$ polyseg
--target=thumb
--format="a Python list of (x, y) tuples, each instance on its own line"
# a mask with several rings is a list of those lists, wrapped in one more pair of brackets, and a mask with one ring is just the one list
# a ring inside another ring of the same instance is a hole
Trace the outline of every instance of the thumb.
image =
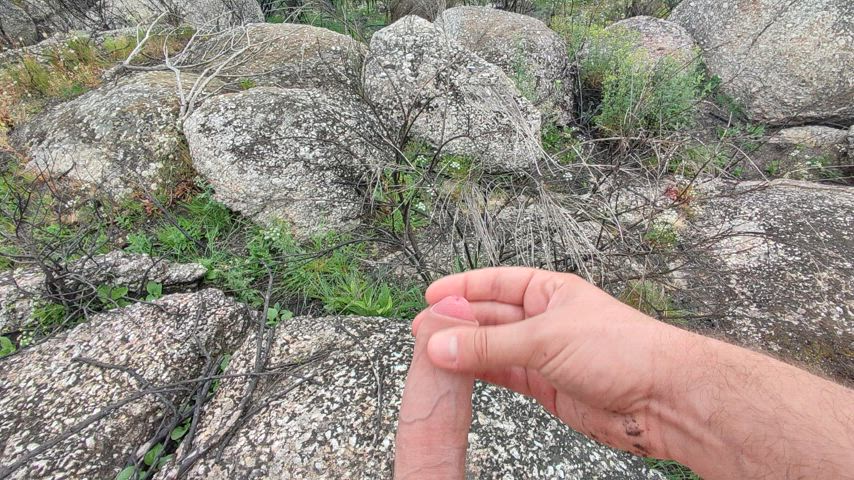
[(438, 331), (430, 337), (427, 348), (428, 355), (432, 363), (441, 368), (457, 372), (477, 373), (504, 367), (517, 366), (534, 367), (533, 362), (542, 355), (536, 355), (541, 351), (539, 338), (543, 336), (537, 334), (537, 328), (540, 324), (535, 316), (524, 321), (495, 326), (463, 326)]

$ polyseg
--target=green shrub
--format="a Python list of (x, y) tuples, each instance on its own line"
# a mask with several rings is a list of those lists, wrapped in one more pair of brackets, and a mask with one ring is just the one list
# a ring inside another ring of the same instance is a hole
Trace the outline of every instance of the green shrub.
[(575, 134), (575, 128), (562, 128), (558, 127), (553, 124), (547, 124), (542, 128), (541, 139), (544, 151), (555, 158), (560, 163), (564, 165), (569, 165), (577, 162), (579, 155), (581, 142)]
[(16, 348), (14, 344), (8, 337), (4, 336), (0, 336), (0, 358), (11, 354), (15, 352)]
[(644, 235), (644, 239), (651, 247), (661, 250), (672, 250), (677, 244), (679, 240), (679, 236), (674, 225), (666, 222), (659, 222), (652, 225)]
[(580, 50), (584, 46), (579, 72), (582, 89), (582, 119), (590, 121), (606, 135), (632, 137), (644, 134), (659, 134), (676, 130), (691, 125), (693, 119), (694, 107), (699, 98), (706, 94), (708, 84), (698, 63), (684, 65), (669, 57), (652, 63), (643, 49), (637, 48), (636, 34), (618, 30), (609, 30), (593, 25), (570, 24), (561, 26), (561, 31), (567, 39), (571, 52)]

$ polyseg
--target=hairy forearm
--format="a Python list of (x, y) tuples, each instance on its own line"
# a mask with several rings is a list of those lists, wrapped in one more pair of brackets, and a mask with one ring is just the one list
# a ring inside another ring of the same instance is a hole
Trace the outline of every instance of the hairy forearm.
[(674, 357), (671, 378), (662, 388), (659, 402), (655, 403), (653, 415), (660, 423), (660, 448), (667, 456), (687, 465), (708, 480), (725, 478), (851, 478), (854, 474), (854, 395), (851, 390), (769, 357), (716, 340), (688, 333), (680, 339), (679, 354)]

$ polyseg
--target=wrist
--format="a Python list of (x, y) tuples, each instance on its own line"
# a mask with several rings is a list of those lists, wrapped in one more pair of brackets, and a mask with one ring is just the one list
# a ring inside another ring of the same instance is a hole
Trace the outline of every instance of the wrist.
[(714, 426), (710, 413), (715, 408), (727, 408), (714, 405), (722, 400), (714, 391), (718, 386), (713, 384), (713, 372), (722, 355), (721, 346), (727, 344), (671, 326), (666, 338), (663, 368), (657, 380), (649, 414), (658, 431), (658, 443), (653, 455), (663, 458), (675, 460), (690, 467), (698, 473), (708, 472), (710, 468), (718, 469), (728, 456), (727, 441)]

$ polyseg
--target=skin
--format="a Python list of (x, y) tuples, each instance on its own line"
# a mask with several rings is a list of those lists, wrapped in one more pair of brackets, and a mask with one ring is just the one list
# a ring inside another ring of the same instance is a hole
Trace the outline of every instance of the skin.
[(472, 414), (471, 400), (474, 376), (467, 373), (455, 373), (435, 367), (427, 356), (427, 344), (430, 337), (436, 331), (458, 326), (477, 326), (473, 312), (468, 302), (460, 297), (451, 296), (443, 299), (429, 310), (433, 315), (425, 319), (416, 338), (413, 358), (408, 373), (403, 395), (396, 438), (395, 479), (408, 480), (447, 478), (464, 478), (467, 440)]
[(425, 294), (429, 305), (451, 295), (466, 298), (479, 325), (470, 324), (435, 331), (435, 324), (445, 316), (428, 308), (413, 321), (413, 330), (421, 343), (430, 325), (427, 353), (434, 366), (452, 373), (470, 375), (532, 397), (574, 429), (598, 441), (636, 454), (680, 461), (708, 480), (736, 478), (854, 478), (854, 391), (764, 355), (686, 331), (652, 319), (575, 276), (522, 268), (495, 268), (451, 276), (435, 282)]

